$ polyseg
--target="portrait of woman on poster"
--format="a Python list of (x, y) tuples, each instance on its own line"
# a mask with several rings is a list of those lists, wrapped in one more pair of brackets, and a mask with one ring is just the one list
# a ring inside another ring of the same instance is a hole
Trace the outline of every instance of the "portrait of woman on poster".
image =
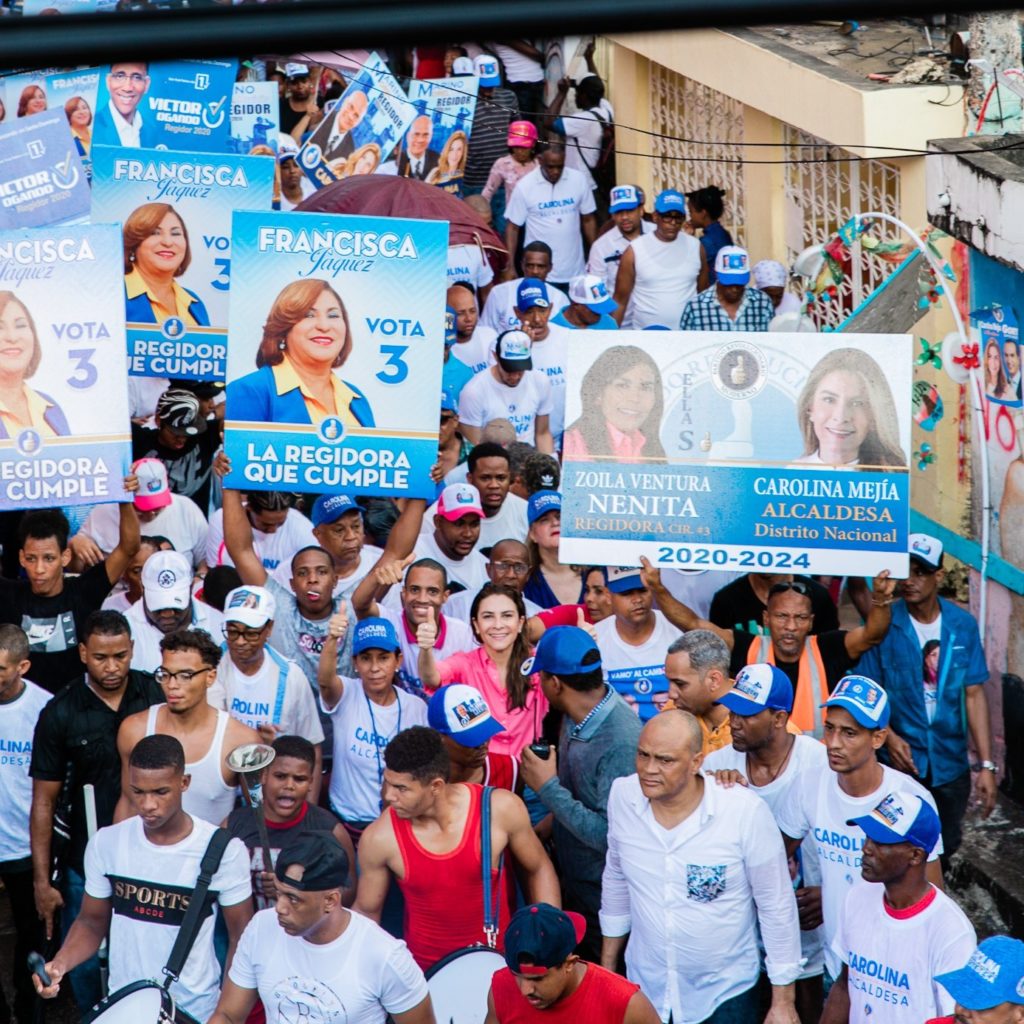
[(47, 109), (47, 101), (45, 92), (40, 86), (33, 84), (25, 87), (20, 96), (17, 111), (17, 118), (28, 116), (42, 112)]
[(352, 351), (352, 338), (347, 312), (339, 293), (324, 279), (303, 279), (287, 285), (276, 298), (267, 317), (256, 359), (257, 370), (227, 385), (227, 417), (232, 420), (316, 425), (335, 415), (348, 426), (372, 427), (376, 425), (369, 403), (360, 390), (333, 372), (343, 366)]
[(593, 459), (665, 461), (666, 457), (659, 435), (663, 412), (663, 387), (658, 366), (646, 352), (636, 346), (613, 346), (599, 356), (584, 375), (580, 390), (582, 415), (565, 431), (563, 439), (563, 458), (581, 460)]
[(191, 260), (191, 253), (188, 232), (183, 220), (171, 205), (166, 203), (147, 203), (133, 210), (123, 225), (123, 253), (126, 300), (126, 320), (130, 323), (163, 323), (171, 317), (179, 318), (186, 327), (209, 326), (209, 316), (203, 303), (195, 292), (183, 287), (176, 279), (186, 272)]
[(448, 192), (461, 197), (462, 184), (468, 153), (468, 138), (465, 132), (457, 129), (446, 141), (439, 156), (438, 165), (427, 176), (426, 183), (438, 186)]
[(985, 345), (983, 366), (984, 378), (984, 393), (987, 398), (1002, 403), (1016, 401), (1016, 396), (1013, 392), (1008, 382), (998, 339), (994, 337), (989, 337)]
[(342, 163), (343, 167), (342, 173), (343, 177), (373, 174), (379, 166), (381, 161), (381, 153), (380, 146), (376, 143), (371, 142), (359, 147)]
[(89, 157), (92, 141), (92, 127), (93, 117), (91, 109), (87, 101), (81, 96), (76, 95), (70, 98), (64, 105), (65, 113), (80, 156)]
[(51, 397), (30, 387), (25, 382), (34, 375), (40, 364), (42, 353), (35, 323), (27, 307), (11, 291), (0, 291), (0, 439), (14, 438), (24, 429), (33, 429), (43, 438), (69, 435), (71, 431), (64, 413)]
[(899, 444), (898, 418), (892, 394), (881, 368), (873, 358), (858, 349), (842, 348), (829, 352), (812, 370), (797, 402), (798, 425), (804, 440), (804, 452), (795, 460), (797, 464), (851, 469), (906, 468), (909, 461)]

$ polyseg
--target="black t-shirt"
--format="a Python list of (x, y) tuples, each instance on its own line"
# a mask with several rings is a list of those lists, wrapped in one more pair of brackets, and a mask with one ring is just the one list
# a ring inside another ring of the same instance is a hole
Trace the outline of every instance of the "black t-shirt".
[[(817, 639), (825, 669), (829, 692), (833, 690), (840, 679), (856, 666), (856, 659), (851, 659), (846, 651), (845, 638), (848, 631), (841, 629), (818, 634)], [(761, 636), (735, 629), (730, 671), (732, 678), (748, 663), (749, 648), (752, 642), (761, 640)], [(798, 678), (799, 662), (783, 663), (776, 661), (777, 667), (784, 671), (789, 678), (796, 693)]]
[(171, 492), (191, 498), (205, 517), (208, 513), (212, 476), (212, 462), (219, 443), (219, 430), (212, 422), (204, 433), (187, 439), (185, 446), (181, 450), (167, 448), (161, 445), (158, 440), (159, 430), (153, 427), (132, 426), (133, 459), (150, 458), (160, 459), (166, 466)]
[(295, 111), (287, 98), (282, 98), (279, 107), (279, 131), (289, 135), (299, 122), (305, 115), (307, 111)]
[(80, 665), (78, 678), (63, 689), (43, 709), (34, 733), (30, 776), (41, 781), (60, 782), (70, 779), (71, 808), (71, 836), (66, 863), (75, 870), (82, 873), (84, 852), (88, 837), (82, 786), (94, 785), (98, 827), (110, 826), (120, 793), (121, 767), (116, 741), (119, 726), (126, 717), (166, 700), (162, 691), (151, 674), (131, 670), (119, 708), (115, 711), (96, 695), (86, 681)]
[(112, 588), (104, 561), (79, 576), (65, 577), (61, 593), (51, 597), (35, 596), (28, 581), (0, 579), (0, 622), (11, 623), (23, 629), (28, 637), (31, 667), (26, 677), (51, 693), (57, 693), (64, 685), (82, 676), (83, 668), (78, 649), (80, 632), (88, 615), (99, 609)]
[[(709, 621), (724, 629), (742, 630), (751, 633), (764, 633), (763, 616), (766, 607), (755, 593), (748, 576), (741, 576), (717, 591), (712, 600), (708, 617)], [(808, 587), (814, 618), (812, 634), (822, 634), (839, 628), (837, 609), (827, 589), (820, 583), (805, 576), (795, 576), (794, 579)]]

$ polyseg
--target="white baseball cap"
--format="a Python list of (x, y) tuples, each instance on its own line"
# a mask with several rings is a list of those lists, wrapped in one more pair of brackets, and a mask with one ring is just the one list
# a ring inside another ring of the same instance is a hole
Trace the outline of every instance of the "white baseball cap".
[(151, 555), (144, 564), (141, 576), (145, 606), (151, 612), (169, 609), (181, 610), (189, 606), (191, 599), (192, 568), (185, 556), (178, 551), (158, 551)]
[(261, 629), (275, 617), (275, 602), (271, 593), (265, 588), (258, 586), (241, 586), (230, 591), (225, 598), (224, 615), (225, 622), (236, 622), (250, 628)]

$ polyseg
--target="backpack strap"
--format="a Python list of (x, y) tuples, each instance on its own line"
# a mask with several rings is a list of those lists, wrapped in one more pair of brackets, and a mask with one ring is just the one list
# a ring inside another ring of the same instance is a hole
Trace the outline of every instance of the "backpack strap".
[(481, 851), (484, 915), (484, 932), (488, 948), (496, 950), (499, 932), (500, 896), (500, 881), (503, 862), (503, 854), (499, 861), (498, 875), (499, 887), (499, 894), (497, 902), (492, 892), (491, 866), (492, 854), (491, 829), (491, 797), (495, 787), (484, 786), (481, 796)]

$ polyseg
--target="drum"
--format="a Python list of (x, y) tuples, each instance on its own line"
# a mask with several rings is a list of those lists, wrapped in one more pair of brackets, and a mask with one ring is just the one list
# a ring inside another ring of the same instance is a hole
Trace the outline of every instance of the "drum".
[(81, 1018), (81, 1024), (197, 1024), (194, 1018), (176, 1006), (170, 994), (156, 982), (151, 980), (142, 980), (130, 984), (107, 996)]
[(485, 946), (473, 946), (456, 950), (440, 960), (425, 973), (437, 1024), (483, 1024), (487, 1015), (487, 999), (493, 974), (506, 965), (503, 955)]

